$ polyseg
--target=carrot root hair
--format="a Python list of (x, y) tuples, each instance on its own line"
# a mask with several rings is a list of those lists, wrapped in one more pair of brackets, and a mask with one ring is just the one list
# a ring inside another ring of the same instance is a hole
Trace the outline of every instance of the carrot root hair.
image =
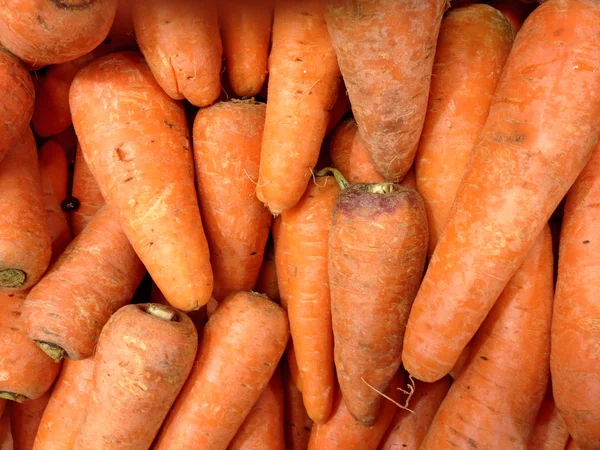
[(59, 346), (55, 344), (42, 341), (36, 341), (35, 341), (39, 348), (57, 363), (67, 356), (67, 352)]
[(408, 395), (403, 405), (393, 399), (384, 393), (374, 387), (370, 384), (361, 376), (361, 379), (366, 385), (384, 398), (391, 402), (400, 408), (414, 414), (414, 410), (410, 409), (408, 406), (411, 399), (415, 391), (415, 384), (414, 380), (410, 374), (409, 377), (410, 381), (406, 390), (401, 388), (396, 388), (404, 394)]
[(0, 287), (19, 288), (25, 283), (26, 279), (26, 274), (23, 270), (10, 268), (0, 271)]

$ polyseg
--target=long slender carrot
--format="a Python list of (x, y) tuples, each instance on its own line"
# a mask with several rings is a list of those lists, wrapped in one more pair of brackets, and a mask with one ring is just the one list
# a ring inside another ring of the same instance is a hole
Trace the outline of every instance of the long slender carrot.
[[(3, 413), (0, 416), (0, 450), (14, 450), (14, 444), (11, 430), (10, 407), (8, 404), (7, 407), (3, 409)], [(6, 402), (6, 399), (1, 401)]]
[(257, 279), (254, 290), (259, 293), (264, 294), (272, 300), (276, 302), (280, 302), (280, 294), (277, 275), (275, 257), (274, 245), (272, 235), (269, 235), (266, 246), (262, 264), (258, 279)]
[(537, 417), (534, 427), (528, 441), (527, 446), (527, 450), (563, 450), (569, 438), (569, 433), (566, 427), (564, 420), (556, 407), (553, 399), (551, 387), (547, 392), (539, 411)]
[(449, 11), (442, 20), (433, 68), (429, 102), (415, 163), (418, 190), (426, 204), (430, 229), (429, 257), (431, 256), (446, 225), (452, 205), (474, 147), (487, 118), (492, 98), (514, 39), (514, 33), (508, 20), (494, 8), (484, 4), (474, 4)]
[(194, 310), (204, 305), (210, 298), (213, 286), (208, 247), (202, 226), (194, 183), (193, 159), (185, 113), (182, 105), (168, 97), (157, 83), (141, 55), (129, 52), (109, 54), (93, 62), (78, 73), (71, 87), (70, 100), (73, 121), (83, 153), (108, 204), (112, 204), (119, 210), (121, 226), (155, 282), (172, 305), (183, 310)]
[(401, 364), (403, 334), (410, 309), (422, 277), (426, 257), (428, 234), (425, 206), (417, 192), (393, 183), (351, 185), (342, 191), (334, 207), (329, 238), (329, 277), (331, 296), (333, 331), (335, 340), (335, 364), (340, 387), (348, 410), (360, 424), (370, 426), (376, 422), (383, 399), (373, 388), (383, 393)]
[(303, 400), (302, 393), (298, 390), (293, 381), (291, 375), (287, 362), (282, 362), (283, 370), (284, 396), (285, 415), (284, 426), (286, 449), (291, 450), (307, 450), (311, 430), (313, 426), (313, 422), (308, 415)]
[(257, 196), (276, 215), (294, 206), (301, 198), (311, 178), (311, 170), (315, 167), (330, 116), (329, 112), (335, 104), (338, 95), (341, 77), (323, 14), (323, 5), (320, 0), (286, 1), (276, 3), (274, 17), (272, 50), (269, 59), (269, 92), (258, 182), (256, 189)]
[(594, 50), (598, 35), (593, 30), (600, 27), (600, 3), (590, 0), (549, 0), (535, 9), (518, 33), (497, 88), (489, 114), (458, 192), (443, 235), (435, 250), (411, 312), (406, 332), (403, 358), (404, 366), (415, 378), (425, 381), (437, 380), (449, 372), (467, 343), (473, 336), (511, 277), (516, 271), (554, 210), (587, 162), (600, 133), (600, 54)]
[(282, 308), (259, 294), (241, 291), (230, 295), (221, 303), (206, 325), (193, 370), (165, 422), (155, 445), (155, 450), (176, 449), (180, 450), (201, 448), (205, 450), (225, 449), (266, 387), (277, 368), (289, 336), (287, 317)]
[(78, 360), (92, 356), (102, 328), (114, 313), (129, 302), (145, 273), (144, 268), (119, 225), (116, 211), (108, 206), (101, 210), (84, 230), (67, 248), (40, 282), (31, 290), (24, 304), (22, 313), (29, 337), (38, 343), (47, 354), (59, 362), (63, 357)]
[(258, 177), (262, 138), (265, 120), (265, 104), (250, 101), (221, 102), (200, 110), (195, 119), (193, 133), (196, 179), (201, 215), (209, 246), (214, 277), (213, 297), (219, 302), (233, 291), (253, 290), (259, 274), (270, 227), (272, 216), (255, 195), (255, 181)]
[(525, 448), (548, 385), (549, 376), (550, 326), (551, 321), (553, 289), (552, 282), (552, 248), (550, 231), (546, 225), (522, 265), (512, 278), (486, 319), (473, 341), (469, 357), (459, 376), (454, 382), (438, 411), (420, 448), (424, 450), (436, 450), (450, 446), (458, 448), (509, 449)]
[(91, 394), (92, 380), (95, 365), (93, 357), (79, 361), (65, 361), (60, 372), (41, 420), (35, 439), (34, 450), (71, 450), (74, 446), (78, 431), (84, 420), (89, 399)]
[(600, 285), (598, 268), (600, 244), (596, 239), (600, 230), (598, 223), (600, 216), (597, 207), (600, 196), (600, 142), (596, 147), (591, 159), (567, 195), (560, 237), (558, 272), (552, 328), (552, 343), (551, 364), (554, 401), (565, 422), (569, 433), (582, 449), (600, 448), (600, 354), (597, 350), (600, 334), (597, 324), (600, 319), (600, 307), (595, 291)]
[(28, 289), (38, 281), (45, 271), (49, 263), (51, 255), (51, 242), (47, 219), (43, 204), (36, 144), (31, 130), (27, 129), (20, 143), (11, 149), (0, 164), (0, 231), (0, 289), (7, 291), (19, 291)]
[(73, 177), (72, 196), (77, 199), (78, 207), (70, 213), (72, 231), (74, 236), (78, 235), (92, 219), (97, 212), (105, 204), (105, 200), (95, 179), (85, 159), (79, 145), (77, 149)]
[(32, 450), (34, 447), (35, 439), (42, 416), (50, 398), (51, 391), (48, 391), (37, 399), (27, 400), (21, 403), (16, 402), (11, 405), (11, 432), (13, 437), (15, 450)]

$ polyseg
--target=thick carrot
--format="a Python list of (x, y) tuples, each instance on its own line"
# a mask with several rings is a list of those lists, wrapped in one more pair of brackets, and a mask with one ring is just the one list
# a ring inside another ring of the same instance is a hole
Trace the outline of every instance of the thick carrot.
[[(0, 414), (0, 450), (14, 450), (14, 444), (12, 436), (11, 428), (10, 411), (10, 407), (8, 404), (7, 407), (3, 409), (3, 413)], [(5, 402), (7, 400), (2, 400)]]
[(23, 61), (36, 68), (51, 64), (57, 64), (72, 60), (91, 51), (106, 38), (116, 13), (117, 0), (64, 0), (58, 1), (36, 0), (1, 0), (0, 5), (0, 42)]
[(129, 303), (145, 272), (144, 268), (119, 225), (116, 211), (108, 206), (101, 210), (84, 230), (66, 249), (44, 277), (31, 291), (27, 297), (22, 312), (29, 337), (38, 343), (43, 350), (56, 361), (60, 361), (63, 357), (78, 360), (92, 357), (102, 328), (118, 309)]
[(93, 357), (79, 361), (65, 361), (53, 389), (47, 406), (42, 417), (35, 439), (34, 450), (71, 450), (74, 446), (78, 431), (84, 420), (89, 399), (91, 394), (92, 380), (95, 365)]
[(284, 426), (286, 449), (291, 450), (307, 450), (311, 430), (313, 426), (313, 422), (308, 415), (303, 400), (302, 394), (295, 385), (292, 379), (287, 362), (282, 362), (283, 367), (284, 399), (285, 412)]
[(235, 436), (229, 445), (228, 450), (286, 450), (284, 431), (284, 396), (280, 370), (276, 370), (269, 383), (238, 430)]
[(595, 291), (600, 285), (598, 266), (600, 261), (598, 236), (600, 215), (597, 206), (600, 199), (600, 142), (595, 148), (592, 158), (567, 195), (560, 237), (558, 272), (552, 328), (552, 345), (551, 364), (554, 401), (565, 422), (569, 433), (579, 446), (585, 450), (600, 448), (600, 354), (599, 350), (600, 332), (598, 325), (600, 318), (600, 305)]
[(338, 95), (341, 77), (323, 15), (323, 3), (319, 0), (309, 0), (297, 1), (285, 0), (275, 4), (272, 51), (269, 57), (269, 92), (258, 182), (256, 189), (257, 196), (276, 215), (294, 206), (301, 198), (312, 176), (312, 170), (316, 165), (332, 108)]
[(262, 264), (258, 279), (257, 279), (254, 290), (259, 293), (264, 294), (272, 300), (276, 302), (280, 302), (280, 294), (277, 275), (275, 257), (274, 245), (272, 235), (269, 235), (266, 246)]
[(252, 101), (221, 102), (200, 110), (195, 119), (193, 133), (196, 180), (201, 215), (209, 246), (214, 277), (213, 297), (220, 302), (230, 293), (236, 291), (253, 290), (259, 274), (272, 219), (271, 214), (256, 197), (255, 192), (260, 162), (261, 144), (265, 119), (265, 104)]
[(268, 70), (267, 66), (273, 19), (273, 0), (248, 1), (244, 0), (225, 0), (219, 6), (220, 29), (229, 84), (237, 96), (244, 97), (252, 97), (259, 93), (267, 76)]
[(399, 181), (412, 165), (426, 112), (432, 66), (441, 19), (446, 4), (445, 0), (411, 0), (398, 3), (379, 0), (328, 0), (325, 15), (329, 31), (360, 132), (376, 169), (386, 180)]
[(141, 55), (129, 52), (110, 54), (95, 61), (80, 71), (73, 82), (70, 93), (70, 103), (74, 124), (84, 156), (108, 204), (112, 204), (119, 210), (121, 226), (155, 282), (172, 305), (185, 311), (197, 309), (209, 301), (213, 286), (208, 247), (202, 226), (194, 183), (193, 159), (185, 113), (182, 105), (168, 97), (156, 82)]
[(186, 99), (196, 106), (207, 106), (217, 100), (221, 91), (220, 75), (221, 69), (222, 46), (219, 31), (217, 7), (215, 2), (201, 2), (190, 0), (149, 0), (134, 3), (133, 12), (133, 20), (136, 37), (141, 50), (159, 84), (172, 99)]
[(510, 279), (518, 268), (554, 210), (585, 165), (600, 134), (600, 54), (594, 50), (599, 36), (594, 30), (600, 27), (600, 3), (592, 0), (550, 0), (535, 9), (518, 34), (506, 63), (487, 119), (456, 197), (444, 233), (435, 250), (411, 312), (406, 332), (403, 358), (404, 366), (417, 380), (434, 381), (448, 373)]
[(516, 449), (525, 448), (547, 388), (549, 377), (550, 326), (552, 313), (552, 248), (550, 231), (546, 225), (522, 265), (512, 278), (486, 319), (473, 341), (469, 357), (459, 376), (454, 382), (436, 415), (420, 448), (424, 450), (438, 450), (442, 448)]
[(395, 416), (379, 448), (383, 450), (417, 449), (419, 448), (438, 409), (447, 394), (450, 384), (450, 380), (447, 376), (433, 383), (424, 383), (419, 381), (415, 381), (414, 394), (409, 401), (408, 406), (413, 412), (401, 409), (397, 411)]
[(331, 412), (334, 390), (334, 372), (333, 339), (328, 268), (328, 244), (330, 223), (334, 204), (340, 192), (339, 188), (333, 176), (321, 176), (310, 182), (304, 195), (294, 207), (283, 212), (281, 216), (277, 248), (275, 257), (278, 277), (286, 281), (279, 286), (283, 303), (287, 305), (295, 356), (302, 381), (302, 392), (305, 405), (311, 419), (317, 423), (325, 423)]
[(259, 294), (241, 291), (230, 295), (222, 302), (205, 327), (193, 370), (164, 424), (155, 446), (155, 450), (174, 449), (182, 450), (201, 448), (205, 450), (226, 449), (228, 445), (275, 373), (289, 337), (287, 318), (282, 308)]
[(72, 195), (77, 201), (78, 207), (70, 213), (72, 231), (74, 236), (78, 235), (92, 219), (105, 202), (99, 187), (81, 151), (80, 145), (78, 146), (75, 161), (73, 178)]
[(449, 11), (442, 21), (433, 68), (429, 102), (415, 163), (418, 190), (426, 204), (430, 234), (428, 253), (431, 256), (444, 229), (457, 191), (480, 133), (485, 123), (496, 87), (514, 39), (514, 33), (508, 20), (494, 8), (484, 4), (474, 4)]
[(26, 400), (21, 403), (15, 403), (11, 404), (11, 432), (13, 437), (15, 450), (32, 450), (34, 447), (35, 439), (42, 416), (50, 398), (51, 391), (47, 391), (44, 395), (36, 399), (30, 400)]
[(76, 439), (73, 449), (145, 449), (150, 447), (163, 421), (192, 368), (198, 344), (198, 336), (194, 325), (186, 314), (169, 306), (148, 303), (125, 306), (115, 313), (102, 330), (95, 355), (95, 367), (87, 412)]
[(0, 162), (9, 150), (19, 143), (24, 133), (28, 131), (30, 121), (34, 110), (35, 92), (33, 82), (27, 70), (18, 59), (4, 48), (0, 46), (0, 91), (4, 93), (10, 93), (10, 95), (3, 95), (0, 111)]
[(564, 420), (556, 407), (553, 399), (551, 387), (547, 392), (539, 411), (537, 417), (534, 427), (528, 441), (527, 450), (563, 450), (569, 438), (569, 433), (566, 427)]
[(333, 331), (335, 339), (335, 364), (340, 387), (348, 410), (360, 424), (370, 426), (376, 422), (383, 399), (373, 388), (383, 393), (400, 366), (404, 331), (411, 305), (422, 277), (426, 257), (428, 234), (425, 207), (418, 193), (394, 183), (352, 185), (342, 191), (334, 207), (329, 238), (329, 277), (331, 296)]
[(38, 281), (48, 266), (51, 255), (51, 242), (47, 219), (42, 197), (39, 166), (36, 145), (31, 129), (27, 129), (19, 144), (12, 148), (5, 157), (0, 165), (0, 232), (0, 289), (7, 291), (19, 291), (28, 289)]

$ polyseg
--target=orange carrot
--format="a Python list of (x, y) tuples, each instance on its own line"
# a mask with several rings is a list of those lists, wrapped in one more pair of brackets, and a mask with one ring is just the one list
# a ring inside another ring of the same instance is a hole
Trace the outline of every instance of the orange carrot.
[(29, 337), (38, 343), (43, 350), (56, 361), (60, 361), (63, 357), (78, 360), (92, 356), (102, 328), (116, 311), (130, 301), (145, 272), (144, 268), (119, 225), (116, 212), (112, 208), (106, 207), (99, 212), (85, 229), (66, 249), (44, 277), (30, 292), (24, 304), (22, 313)]
[(230, 295), (221, 303), (206, 325), (193, 370), (164, 424), (155, 446), (155, 450), (176, 449), (180, 450), (200, 448), (204, 450), (225, 449), (266, 387), (277, 368), (277, 364), (285, 348), (289, 335), (287, 319), (283, 309), (260, 294), (242, 291)]
[(111, 52), (127, 50), (139, 51), (139, 47), (135, 37), (132, 15), (132, 11), (135, 1), (118, 0), (117, 10), (111, 27), (106, 38), (101, 45), (104, 54)]
[(19, 291), (28, 289), (38, 281), (45, 271), (49, 263), (51, 255), (51, 242), (46, 215), (43, 204), (38, 160), (36, 146), (32, 132), (28, 128), (20, 143), (10, 150), (0, 165), (0, 234), (0, 289), (7, 291)]
[(13, 403), (11, 406), (11, 432), (13, 437), (15, 450), (32, 450), (34, 447), (35, 439), (43, 413), (50, 398), (51, 392), (50, 390), (39, 398), (31, 400), (26, 400), (22, 403)]
[[(141, 55), (129, 52), (110, 54), (95, 61), (80, 71), (73, 82), (70, 92), (70, 102), (74, 125), (85, 158), (108, 204), (114, 205), (119, 211), (121, 226), (155, 282), (172, 305), (186, 311), (200, 308), (210, 299), (213, 283), (208, 247), (202, 226), (194, 183), (193, 159), (185, 113), (182, 105), (168, 97), (156, 82)], [(147, 98), (153, 99), (149, 105)]]
[(325, 134), (327, 136), (334, 130), (335, 130), (345, 117), (351, 110), (351, 106), (343, 79), (340, 84), (338, 97), (330, 112), (330, 115), (328, 123)]
[(481, 324), (506, 285), (518, 268), (554, 210), (587, 162), (600, 133), (600, 54), (593, 49), (598, 36), (593, 30), (600, 27), (600, 3), (592, 0), (550, 0), (535, 9), (519, 32), (509, 55), (485, 124), (451, 210), (445, 230), (435, 250), (411, 312), (406, 332), (403, 357), (404, 366), (414, 377), (423, 381), (434, 381), (448, 373)]
[(293, 382), (288, 365), (283, 361), (283, 372), (285, 417), (284, 426), (286, 446), (287, 450), (307, 450), (311, 430), (313, 426), (313, 422), (308, 415), (304, 405), (302, 394), (297, 388)]
[(79, 429), (83, 422), (91, 392), (93, 371), (94, 372), (94, 358), (90, 358), (80, 361), (65, 361), (60, 372), (41, 420), (35, 439), (34, 450), (69, 450), (73, 448)]
[(447, 448), (512, 449), (525, 448), (547, 388), (549, 379), (550, 326), (552, 312), (552, 248), (549, 228), (545, 227), (521, 266), (512, 278), (486, 319), (473, 341), (468, 360), (441, 405), (420, 448), (424, 450)]
[(269, 60), (269, 92), (257, 190), (257, 197), (276, 215), (294, 206), (301, 198), (309, 182), (318, 159), (321, 146), (330, 117), (329, 111), (333, 108), (338, 94), (341, 77), (323, 15), (323, 3), (319, 0), (305, 0), (301, 2), (286, 0), (276, 4), (274, 15), (273, 36), (273, 45)]
[(278, 283), (276, 268), (274, 246), (272, 235), (269, 235), (269, 238), (267, 242), (260, 272), (254, 289), (256, 292), (264, 294), (272, 300), (276, 302), (280, 302), (280, 293)]
[(78, 145), (77, 138), (74, 130), (72, 126), (71, 126), (66, 129), (60, 133), (56, 135), (52, 136), (52, 139), (62, 146), (68, 156), (68, 161), (73, 161), (74, 157), (71, 156), (75, 154), (75, 152)]
[(34, 68), (38, 68), (50, 64), (57, 64), (72, 60), (91, 51), (105, 39), (115, 16), (118, 0), (64, 0), (58, 1), (36, 0), (1, 0), (0, 5), (0, 42), (14, 54)]
[(383, 393), (400, 366), (404, 331), (411, 305), (421, 280), (425, 262), (428, 234), (425, 207), (417, 192), (393, 183), (351, 185), (342, 191), (334, 207), (329, 238), (329, 279), (331, 291), (332, 318), (335, 341), (335, 367), (347, 409), (359, 423), (369, 427), (376, 422), (383, 399), (374, 389)]
[(562, 450), (565, 446), (569, 438), (569, 433), (562, 417), (555, 406), (551, 388), (547, 392), (539, 411), (537, 417), (534, 427), (528, 441), (527, 450)]
[(148, 0), (141, 2), (135, 2), (133, 9), (133, 20), (136, 37), (140, 47), (157, 81), (172, 99), (186, 99), (196, 106), (208, 106), (218, 98), (221, 90), (220, 81), (222, 46), (219, 34), (217, 8), (214, 2), (199, 2), (191, 0)]
[(287, 305), (295, 356), (302, 381), (301, 388), (305, 405), (311, 419), (317, 423), (325, 423), (331, 412), (334, 390), (334, 379), (333, 340), (328, 269), (328, 243), (330, 222), (334, 204), (340, 192), (333, 176), (320, 176), (309, 184), (304, 195), (296, 205), (281, 215), (276, 256), (277, 273), (280, 279), (286, 281), (280, 285), (282, 301)]
[(104, 198), (96, 181), (91, 171), (82, 154), (80, 146), (78, 146), (76, 155), (73, 178), (72, 196), (77, 200), (78, 207), (71, 212), (71, 225), (74, 237), (78, 235), (92, 219), (97, 212), (105, 203)]
[[(329, 31), (360, 132), (376, 169), (386, 180), (395, 181), (400, 180), (412, 165), (425, 117), (433, 59), (441, 19), (446, 4), (445, 0), (411, 0), (398, 3), (375, 0), (364, 1), (352, 0), (328, 0), (325, 15)], [(371, 30), (378, 30), (374, 35)]]
[(495, 9), (485, 4), (474, 4), (449, 11), (442, 20), (433, 69), (428, 108), (415, 162), (418, 189), (426, 204), (430, 229), (429, 257), (431, 256), (446, 225), (455, 196), (480, 132), (486, 121), (493, 95), (514, 38), (514, 33), (507, 19)]
[(200, 110), (194, 122), (193, 139), (197, 189), (202, 219), (210, 250), (214, 279), (213, 297), (219, 302), (232, 292), (254, 289), (260, 270), (272, 218), (271, 214), (256, 197), (255, 191), (260, 161), (261, 143), (265, 118), (265, 104), (248, 101), (221, 102)]
[[(10, 407), (8, 404), (7, 407), (3, 409), (3, 413), (0, 414), (0, 450), (14, 450), (14, 444), (12, 436), (11, 428), (10, 411)], [(2, 401), (6, 402), (5, 400)]]

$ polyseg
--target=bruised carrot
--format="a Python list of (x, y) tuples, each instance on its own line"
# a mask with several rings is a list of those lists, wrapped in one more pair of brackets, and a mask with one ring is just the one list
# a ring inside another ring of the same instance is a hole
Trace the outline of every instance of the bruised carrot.
[(569, 433), (567, 430), (565, 422), (556, 407), (553, 399), (551, 387), (547, 392), (539, 411), (537, 417), (534, 427), (528, 441), (527, 450), (563, 450), (569, 438)]
[(219, 302), (230, 293), (236, 291), (253, 290), (259, 274), (272, 218), (271, 214), (256, 197), (255, 193), (260, 161), (261, 144), (265, 118), (265, 104), (248, 101), (221, 102), (200, 110), (194, 122), (193, 137), (197, 189), (202, 219), (210, 250), (214, 279), (213, 297)]
[(21, 403), (16, 402), (11, 405), (11, 433), (13, 437), (15, 450), (32, 450), (34, 447), (35, 439), (41, 419), (50, 397), (51, 391), (48, 391), (39, 398), (31, 400), (26, 400)]
[(552, 312), (552, 251), (550, 231), (546, 225), (521, 266), (510, 281), (473, 340), (468, 360), (441, 405), (420, 448), (424, 450), (446, 448), (450, 445), (457, 448), (502, 449), (525, 448), (547, 388), (549, 379), (550, 326)]
[(145, 273), (144, 268), (119, 225), (116, 211), (108, 206), (101, 210), (84, 230), (66, 249), (44, 277), (30, 292), (24, 304), (22, 313), (29, 337), (40, 345), (47, 354), (57, 361), (66, 358), (78, 360), (92, 356), (102, 328), (114, 313), (129, 302)]
[(84, 156), (107, 202), (118, 208), (120, 224), (135, 250), (164, 295), (173, 306), (186, 311), (200, 308), (210, 299), (213, 283), (208, 247), (202, 226), (194, 183), (193, 159), (185, 113), (182, 105), (168, 97), (156, 82), (141, 55), (129, 52), (110, 54), (95, 61), (80, 71), (73, 82), (70, 92), (70, 103), (74, 124)]
[(283, 381), (285, 402), (284, 426), (286, 449), (291, 450), (307, 450), (311, 430), (313, 426), (313, 422), (308, 415), (303, 400), (302, 394), (297, 388), (293, 382), (288, 365), (283, 361)]
[(280, 370), (277, 370), (272, 377), (270, 382), (257, 401), (232, 440), (228, 447), (228, 450), (286, 450), (284, 431), (284, 402), (283, 389)]
[(191, 0), (149, 0), (142, 2), (135, 2), (133, 8), (133, 21), (136, 37), (142, 52), (159, 84), (171, 98), (178, 100), (185, 98), (196, 106), (208, 106), (218, 98), (221, 90), (220, 80), (222, 47), (219, 31), (217, 9), (216, 4), (212, 2), (199, 2)]
[(35, 439), (34, 450), (69, 450), (73, 448), (79, 429), (83, 422), (91, 392), (93, 372), (95, 367), (93, 357), (79, 361), (65, 361), (56, 382), (41, 420)]
[(91, 51), (106, 38), (116, 13), (117, 0), (64, 0), (58, 1), (36, 0), (1, 0), (0, 5), (0, 42), (21, 60), (36, 68), (51, 64), (57, 64), (72, 60)]
[(525, 257), (556, 207), (587, 162), (600, 133), (600, 53), (594, 51), (599, 36), (594, 30), (600, 27), (600, 3), (589, 0), (549, 0), (535, 9), (519, 32), (507, 60), (487, 118), (460, 186), (443, 235), (439, 241), (412, 309), (406, 331), (403, 358), (404, 366), (414, 377), (423, 381), (434, 381), (448, 373)]
[(76, 154), (73, 178), (72, 196), (77, 199), (78, 207), (71, 212), (71, 224), (73, 235), (77, 236), (92, 219), (105, 202), (99, 187), (81, 151), (81, 149), (78, 145)]
[(359, 423), (369, 427), (376, 422), (383, 399), (374, 389), (383, 393), (401, 364), (402, 342), (407, 318), (422, 277), (426, 257), (428, 232), (425, 208), (418, 192), (393, 183), (351, 185), (342, 191), (334, 206), (330, 229), (328, 257), (333, 329), (335, 341), (335, 364), (340, 387), (348, 410)]
[(0, 289), (7, 291), (19, 291), (28, 289), (38, 281), (48, 266), (51, 255), (51, 242), (46, 213), (43, 205), (37, 149), (31, 129), (27, 129), (20, 143), (11, 149), (0, 164), (0, 231)]
[(272, 50), (269, 59), (269, 91), (258, 182), (256, 193), (259, 199), (276, 215), (294, 206), (301, 198), (310, 180), (317, 161), (332, 109), (338, 95), (341, 77), (323, 14), (323, 3), (319, 0), (305, 0), (300, 2), (285, 0), (275, 4)]
[(442, 20), (433, 69), (428, 108), (415, 162), (418, 190), (426, 204), (430, 229), (429, 257), (431, 256), (446, 225), (455, 196), (480, 132), (485, 123), (495, 90), (514, 38), (514, 33), (508, 20), (494, 8), (484, 4), (474, 4), (449, 11)]
[(271, 234), (266, 245), (262, 264), (258, 279), (257, 279), (254, 290), (259, 293), (265, 294), (267, 297), (276, 302), (280, 302), (280, 294), (277, 277), (275, 257), (274, 246)]
[(183, 450), (200, 448), (204, 450), (225, 449), (268, 384), (276, 369), (289, 337), (287, 318), (282, 308), (259, 294), (241, 291), (229, 296), (221, 303), (206, 325), (193, 370), (165, 422), (154, 447), (156, 450), (173, 449)]

